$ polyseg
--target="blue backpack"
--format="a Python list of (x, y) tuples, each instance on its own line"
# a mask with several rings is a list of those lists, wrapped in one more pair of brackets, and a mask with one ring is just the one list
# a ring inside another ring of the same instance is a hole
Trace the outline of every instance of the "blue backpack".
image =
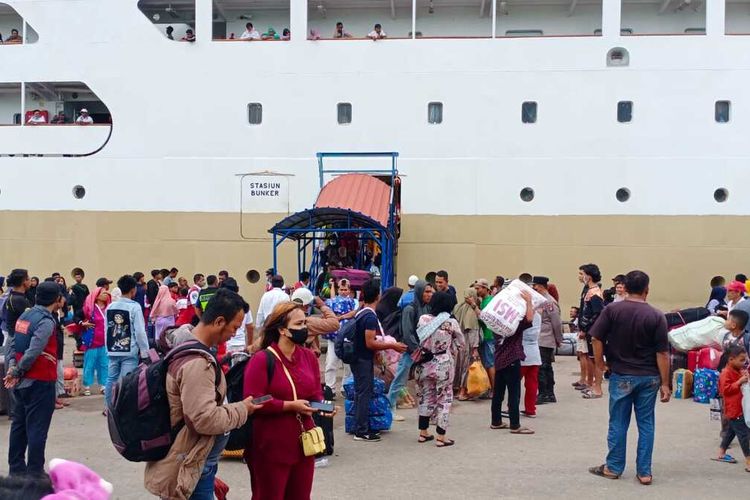
[(353, 364), (358, 358), (355, 349), (355, 339), (357, 332), (357, 323), (363, 312), (368, 312), (374, 314), (371, 309), (362, 309), (355, 315), (354, 319), (350, 320), (340, 328), (336, 336), (334, 344), (334, 349), (336, 356), (346, 364)]

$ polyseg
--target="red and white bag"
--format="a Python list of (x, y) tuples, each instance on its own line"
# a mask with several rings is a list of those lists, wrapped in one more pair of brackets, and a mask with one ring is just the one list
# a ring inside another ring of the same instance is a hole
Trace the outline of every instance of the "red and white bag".
[(500, 291), (480, 313), (479, 318), (497, 335), (503, 337), (512, 336), (516, 331), (521, 320), (526, 315), (526, 303), (521, 294), (522, 290), (530, 293), (533, 310), (540, 310), (547, 300), (522, 281), (515, 279), (507, 287)]

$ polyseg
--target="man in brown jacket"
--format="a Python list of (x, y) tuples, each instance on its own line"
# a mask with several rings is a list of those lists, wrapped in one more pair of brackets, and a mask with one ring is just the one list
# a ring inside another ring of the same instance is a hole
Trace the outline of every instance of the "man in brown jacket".
[[(160, 461), (147, 463), (145, 471), (145, 486), (147, 490), (163, 499), (213, 500), (214, 496), (214, 480), (218, 467), (218, 459), (227, 442), (229, 431), (241, 427), (258, 406), (252, 404), (251, 398), (236, 403), (224, 404), (227, 387), (223, 373), (216, 369), (217, 362), (215, 357), (197, 348), (194, 356), (186, 356), (169, 365), (166, 383), (171, 413), (172, 425), (185, 424), (178, 434), (167, 456)], [(210, 348), (230, 339), (241, 325), (248, 306), (238, 294), (226, 289), (221, 289), (209, 301), (198, 325), (188, 334), (189, 325), (174, 338), (187, 338), (186, 342), (200, 343)], [(220, 378), (216, 384), (217, 374)]]

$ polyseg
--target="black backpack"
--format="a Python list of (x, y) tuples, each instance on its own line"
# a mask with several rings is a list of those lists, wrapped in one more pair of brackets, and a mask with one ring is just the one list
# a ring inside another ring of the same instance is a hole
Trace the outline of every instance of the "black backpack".
[[(334, 350), (337, 357), (346, 364), (353, 364), (358, 359), (355, 348), (355, 339), (357, 332), (357, 321), (365, 315), (363, 309), (358, 312), (355, 317), (347, 322), (339, 329), (334, 342)], [(369, 309), (369, 314), (376, 314)]]
[[(244, 400), (243, 394), (244, 390), (244, 375), (245, 369), (250, 358), (248, 357), (234, 364), (226, 374), (227, 386), (227, 398), (230, 403), (239, 402)], [(249, 416), (246, 423), (242, 426), (231, 431), (225, 450), (230, 451), (244, 450), (249, 444), (252, 437), (252, 416)], [(269, 383), (273, 376), (275, 368), (275, 362), (276, 358), (265, 349), (267, 379)]]
[[(151, 364), (141, 364), (114, 386), (112, 394), (112, 403), (108, 410), (107, 420), (111, 441), (118, 452), (129, 461), (136, 462), (161, 460), (166, 457), (177, 435), (184, 425), (184, 421), (172, 428), (166, 386), (167, 369), (171, 361), (184, 357), (200, 355), (197, 350), (213, 355), (206, 346), (196, 341), (190, 341), (177, 346), (168, 353), (166, 357)], [(215, 367), (215, 387), (217, 391), (221, 380), (221, 370), (217, 363)]]

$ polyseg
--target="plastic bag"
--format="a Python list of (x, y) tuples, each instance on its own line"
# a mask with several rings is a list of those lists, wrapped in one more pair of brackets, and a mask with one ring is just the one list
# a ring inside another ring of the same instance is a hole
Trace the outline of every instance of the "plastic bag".
[(526, 284), (517, 279), (512, 281), (509, 285), (498, 293), (480, 313), (479, 318), (497, 335), (504, 337), (512, 336), (516, 331), (521, 320), (526, 313), (526, 304), (521, 294), (522, 290), (530, 293), (533, 310), (538, 310), (546, 303), (546, 299)]
[(470, 397), (476, 397), (481, 395), (490, 390), (490, 381), (487, 373), (481, 362), (477, 360), (471, 364), (468, 370), (468, 374), (466, 383), (467, 387), (467, 392)]
[(741, 387), (742, 396), (743, 396), (742, 402), (742, 406), (746, 425), (750, 427), (750, 383), (744, 383)]
[(720, 399), (715, 398), (711, 398), (709, 402), (709, 422), (721, 422), (721, 413), (722, 415)]

